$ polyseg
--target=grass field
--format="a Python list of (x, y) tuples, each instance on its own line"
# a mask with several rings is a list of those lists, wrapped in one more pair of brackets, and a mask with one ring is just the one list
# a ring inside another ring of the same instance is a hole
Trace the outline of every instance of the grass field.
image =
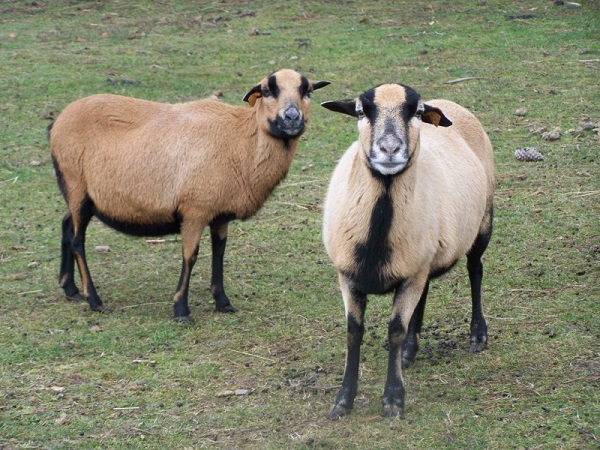
[[(600, 433), (600, 268), (600, 141), (600, 3), (584, 0), (577, 6), (551, 1), (309, 1), (16, 1), (0, 0), (0, 449), (119, 448), (246, 448), (279, 449), (396, 448), (419, 449), (598, 448)], [(216, 314), (210, 294), (210, 241), (204, 235), (190, 290), (193, 325), (185, 326), (172, 321), (172, 298), (180, 271), (181, 243), (177, 235), (157, 244), (119, 234), (94, 221), (88, 231), (88, 259), (99, 293), (113, 314), (92, 313), (84, 304), (68, 303), (56, 283), (60, 258), (60, 223), (66, 208), (57, 188), (45, 135), (46, 126), (68, 103), (92, 93), (109, 92), (159, 101), (180, 102), (221, 92), (225, 102), (242, 106), (242, 96), (267, 73), (282, 67), (297, 69), (313, 79), (333, 82), (313, 95), (311, 122), (287, 178), (255, 218), (231, 226), (225, 266), (226, 287), (238, 314)], [(391, 420), (380, 417), (387, 354), (384, 348), (391, 297), (370, 298), (358, 396), (353, 413), (335, 422), (325, 418), (342, 377), (345, 351), (345, 317), (335, 274), (321, 243), (321, 213), (327, 182), (338, 158), (356, 136), (355, 121), (319, 108), (319, 102), (351, 97), (381, 82), (403, 82), (416, 88), (425, 98), (444, 97), (467, 106), (479, 117), (494, 144), (497, 174), (495, 233), (484, 259), (484, 305), (490, 333), (489, 348), (479, 355), (468, 354), (469, 287), (464, 263), (432, 284), (418, 361), (404, 375), (407, 388), (405, 419)], [(519, 162), (512, 153), (521, 147), (535, 147), (546, 157), (540, 162)], [(542, 132), (560, 128), (559, 140), (546, 140)], [(247, 395), (228, 395), (239, 388), (250, 391)], [(110, 252), (96, 252), (95, 246), (109, 246)]]

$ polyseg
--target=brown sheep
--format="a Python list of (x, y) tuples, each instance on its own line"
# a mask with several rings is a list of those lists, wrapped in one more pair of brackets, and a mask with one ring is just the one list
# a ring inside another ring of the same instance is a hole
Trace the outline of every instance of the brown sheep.
[[(188, 292), (191, 272), (197, 257), (200, 237), (204, 228), (210, 225), (212, 245), (212, 268), (211, 291), (218, 311), (235, 312), (223, 288), (223, 260), (229, 220), (249, 218), (259, 210), (274, 189), (287, 176), (300, 136), (307, 126), (311, 91), (326, 86), (329, 82), (314, 82), (293, 70), (283, 69), (268, 76), (250, 90), (244, 98), (252, 108), (236, 107), (208, 99), (179, 104), (167, 104), (113, 95), (94, 95), (74, 102), (66, 107), (49, 129), (50, 146), (58, 183), (69, 208), (62, 225), (62, 253), (59, 282), (69, 300), (87, 300), (93, 311), (105, 311), (95, 288), (86, 261), (84, 245), (86, 228), (93, 216), (119, 231), (138, 236), (154, 236), (181, 232), (183, 251), (183, 263), (177, 288), (173, 298), (175, 320), (189, 322)], [(81, 274), (82, 294), (74, 282), (74, 263)]]
[(348, 322), (347, 354), (343, 383), (328, 417), (334, 419), (350, 411), (357, 391), (360, 347), (364, 331), (364, 317), (368, 294), (394, 293), (393, 307), (388, 329), (389, 355), (387, 378), (382, 403), (385, 417), (403, 415), (404, 391), (401, 370), (415, 359), (430, 279), (437, 277), (452, 268), (460, 257), (466, 255), (472, 295), (471, 352), (481, 351), (487, 343), (487, 328), (481, 305), (482, 256), (491, 237), (493, 208), (494, 174), (492, 147), (488, 137), (477, 119), (467, 110), (452, 102), (437, 99), (425, 104), (413, 89), (399, 84), (385, 84), (367, 91), (356, 99), (322, 103), (327, 109), (358, 117), (359, 138), (343, 155), (332, 176), (324, 208), (323, 240), (328, 254), (337, 270)]

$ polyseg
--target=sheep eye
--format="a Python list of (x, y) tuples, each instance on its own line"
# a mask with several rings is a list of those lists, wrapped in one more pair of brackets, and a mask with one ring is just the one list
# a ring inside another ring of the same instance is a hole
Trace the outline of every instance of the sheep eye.
[(356, 109), (356, 115), (359, 120), (365, 118), (365, 115), (363, 109)]
[(271, 96), (270, 90), (262, 88), (261, 93), (262, 97), (267, 97)]
[(417, 110), (414, 115), (414, 117), (419, 118), (417, 119), (421, 119), (424, 112), (423, 110)]

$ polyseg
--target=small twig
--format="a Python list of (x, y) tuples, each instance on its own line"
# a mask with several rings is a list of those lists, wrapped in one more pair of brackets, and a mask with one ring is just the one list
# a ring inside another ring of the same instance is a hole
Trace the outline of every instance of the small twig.
[(136, 427), (132, 427), (132, 429), (139, 432), (144, 434), (153, 435), (154, 433), (148, 430), (144, 430)]
[(323, 179), (316, 179), (318, 180), (307, 181), (292, 183), (287, 183), (279, 187), (281, 188), (278, 189), (282, 189), (288, 187), (300, 186), (303, 185), (314, 184), (319, 183), (326, 182), (329, 180)]
[(169, 239), (146, 239), (145, 242), (149, 244), (154, 244), (170, 242), (177, 242), (177, 239), (175, 238), (171, 238)]
[(578, 191), (565, 193), (565, 195), (574, 195), (575, 198), (579, 198), (597, 194), (600, 193), (600, 190), (597, 190), (593, 191)]
[(584, 63), (596, 63), (600, 62), (600, 59), (590, 59), (588, 60), (579, 60), (579, 62)]
[(309, 208), (305, 206), (299, 204), (288, 202), (278, 201), (273, 202), (281, 204), (294, 206), (301, 209), (308, 210)]
[(231, 352), (239, 353), (244, 355), (265, 360), (272, 362), (277, 362), (276, 360), (269, 358), (257, 355), (251, 354), (246, 352), (230, 349)]
[(126, 306), (124, 306), (116, 310), (122, 310), (134, 308), (142, 306), (152, 305), (159, 304), (166, 304), (171, 302), (166, 302), (162, 301), (164, 302), (154, 302), (138, 304)]
[(516, 288), (514, 289), (509, 289), (510, 292), (537, 292), (543, 294), (547, 294), (554, 291), (558, 290), (558, 288), (550, 289), (552, 290), (536, 289), (520, 288)]
[(459, 78), (444, 82), (444, 84), (455, 84), (463, 82), (472, 80), (481, 79), (481, 77), (461, 77), (463, 78)]
[(154, 360), (139, 359), (135, 359), (131, 362), (141, 364), (148, 364), (152, 365), (156, 364), (156, 361)]
[(565, 384), (569, 384), (580, 380), (586, 380), (591, 382), (595, 382), (600, 380), (600, 376), (583, 376), (579, 377), (564, 381), (563, 383)]
[(18, 295), (25, 295), (33, 293), (42, 292), (42, 289), (38, 289), (40, 290), (25, 291), (25, 292), (18, 293)]
[(116, 407), (112, 409), (115, 410), (120, 410), (118, 411), (127, 410), (137, 410), (141, 408), (139, 407)]

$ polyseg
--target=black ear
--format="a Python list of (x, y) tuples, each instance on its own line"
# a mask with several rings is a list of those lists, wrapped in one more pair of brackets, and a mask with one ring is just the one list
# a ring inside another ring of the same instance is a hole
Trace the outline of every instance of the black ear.
[(331, 84), (330, 82), (326, 81), (319, 81), (317, 82), (312, 82), (312, 89), (315, 90), (319, 89), (328, 85)]
[(262, 96), (261, 91), (261, 85), (259, 84), (255, 86), (244, 96), (243, 101), (248, 102), (251, 107), (253, 107), (256, 101), (256, 99)]
[(356, 107), (356, 103), (354, 99), (345, 99), (347, 100), (334, 101), (330, 101), (321, 103), (321, 107), (322, 106), (332, 111), (341, 113), (349, 115), (357, 118)]
[(424, 104), (424, 111), (422, 115), (422, 120), (423, 122), (432, 124), (436, 126), (448, 127), (452, 125), (452, 123), (443, 113), (439, 108)]

